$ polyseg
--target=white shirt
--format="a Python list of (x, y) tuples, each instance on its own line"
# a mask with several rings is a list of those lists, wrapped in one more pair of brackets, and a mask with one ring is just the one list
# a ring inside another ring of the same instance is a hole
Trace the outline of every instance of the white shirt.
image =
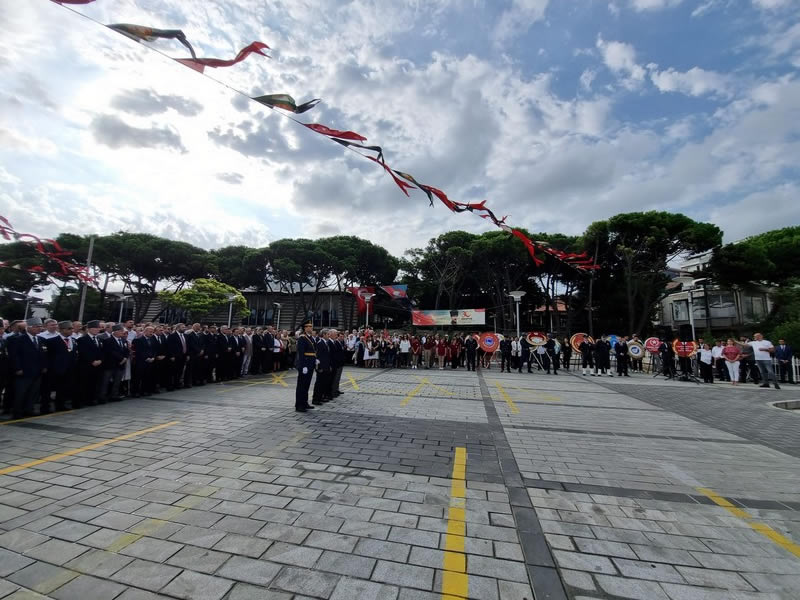
[(512, 340), (511, 344), (512, 346), (512, 355), (519, 355), (521, 351), (521, 345), (519, 341), (517, 340)]
[(409, 341), (407, 340), (401, 340), (400, 343), (400, 352), (409, 352), (411, 345)]
[(758, 361), (761, 360), (771, 360), (771, 356), (768, 349), (773, 347), (772, 343), (767, 340), (763, 340), (759, 341), (752, 341), (748, 343), (753, 348), (754, 356), (754, 360)]
[(280, 353), (281, 349), (281, 340), (277, 337), (274, 338), (273, 347), (273, 352), (276, 353)]
[(724, 346), (715, 346), (711, 349), (712, 356), (715, 360), (722, 357), (722, 353)]
[(38, 336), (37, 337), (47, 340), (45, 339), (50, 339), (58, 336), (59, 335), (58, 331), (54, 332), (43, 331), (36, 335)]
[(713, 356), (711, 350), (706, 350), (703, 349), (699, 350), (700, 361), (706, 364), (711, 364)]

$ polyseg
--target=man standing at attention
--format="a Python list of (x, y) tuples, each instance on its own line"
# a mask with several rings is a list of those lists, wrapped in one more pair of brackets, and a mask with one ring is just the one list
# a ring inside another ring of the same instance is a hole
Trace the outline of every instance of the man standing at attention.
[(309, 405), (308, 398), (308, 393), (316, 362), (316, 354), (314, 342), (312, 341), (311, 336), (313, 325), (311, 320), (308, 319), (302, 322), (302, 328), (303, 332), (298, 336), (297, 343), (297, 356), (295, 365), (298, 371), (298, 377), (296, 391), (295, 411), (304, 412), (315, 407)]
[(780, 376), (780, 382), (785, 384), (788, 374), (788, 383), (794, 383), (793, 370), (792, 366), (793, 350), (791, 346), (785, 344), (785, 340), (780, 339), (774, 355), (778, 361)]

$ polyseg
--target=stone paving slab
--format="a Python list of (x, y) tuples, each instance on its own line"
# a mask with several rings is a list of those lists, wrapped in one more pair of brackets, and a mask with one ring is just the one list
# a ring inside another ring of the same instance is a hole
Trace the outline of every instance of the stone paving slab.
[[(333, 598), (439, 599), (455, 589), (469, 598), (498, 600), (571, 599), (799, 598), (800, 559), (750, 526), (757, 521), (789, 541), (800, 541), (799, 458), (781, 450), (800, 435), (796, 415), (758, 408), (758, 433), (747, 427), (750, 403), (763, 403), (764, 396), (737, 389), (734, 407), (717, 428), (711, 416), (729, 392), (637, 376), (629, 380), (489, 371), (346, 369), (341, 398), (302, 416), (292, 411), (295, 375), (266, 376), (75, 411), (0, 427), (0, 469), (45, 460), (0, 477), (0, 598), (197, 598), (215, 600)], [(454, 500), (454, 459), (457, 447), (466, 450), (463, 498)], [(745, 519), (702, 495), (698, 488), (710, 488), (746, 513)], [(114, 438), (174, 421), (174, 425), (120, 441)], [(763, 428), (789, 436), (779, 443)], [(83, 452), (47, 459), (88, 446)]]

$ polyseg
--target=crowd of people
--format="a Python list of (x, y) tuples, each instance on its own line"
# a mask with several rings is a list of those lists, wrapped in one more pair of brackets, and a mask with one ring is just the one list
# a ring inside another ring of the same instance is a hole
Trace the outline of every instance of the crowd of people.
[[(485, 351), (477, 334), (410, 334), (364, 329), (345, 332), (330, 328), (315, 331), (309, 320), (296, 332), (266, 327), (234, 327), (194, 324), (126, 323), (41, 320), (35, 318), (9, 323), (0, 318), (0, 407), (15, 418), (32, 416), (38, 403), (40, 414), (118, 401), (126, 397), (145, 397), (164, 392), (296, 368), (299, 375), (296, 410), (305, 411), (340, 396), (339, 383), (345, 364), (366, 368), (433, 369), (491, 369), (493, 364), (504, 372), (536, 369), (557, 376), (559, 368), (570, 369), (573, 349), (568, 339), (558, 340), (551, 334), (535, 343), (524, 335), (503, 337), (494, 351)], [(670, 340), (660, 340), (658, 367), (668, 377), (694, 372), (696, 366), (705, 382), (730, 381), (735, 385), (751, 381), (764, 387), (779, 386), (776, 368), (781, 382), (793, 383), (792, 349), (780, 339), (777, 347), (757, 333), (753, 339), (717, 341), (712, 345), (699, 338), (695, 357), (676, 357)], [(643, 354), (631, 355), (630, 346), (642, 347), (638, 336), (623, 336), (614, 341), (604, 335), (593, 341), (588, 335), (578, 342), (578, 359), (583, 375), (612, 376), (612, 358), (618, 377), (644, 371)], [(317, 376), (311, 403), (307, 399), (314, 372)]]
[(22, 418), (34, 415), (37, 403), (41, 414), (118, 401), (126, 397), (145, 397), (160, 393), (292, 368), (295, 362), (296, 340), (294, 333), (276, 330), (271, 326), (254, 328), (199, 325), (144, 323), (136, 326), (133, 321), (117, 323), (94, 320), (86, 322), (32, 319), (9, 323), (0, 318), (0, 393), (2, 413)]
[[(661, 338), (657, 352), (658, 360), (649, 360), (650, 370), (671, 378), (693, 378), (696, 370), (705, 384), (717, 381), (729, 382), (735, 385), (749, 381), (767, 389), (772, 381), (776, 389), (780, 389), (779, 383), (795, 383), (792, 363), (793, 349), (781, 338), (776, 347), (759, 333), (755, 333), (752, 339), (743, 336), (738, 339), (730, 338), (709, 343), (700, 337), (693, 346), (695, 350), (691, 355), (681, 356), (676, 354), (672, 340)], [(625, 335), (612, 345), (605, 335), (593, 343), (587, 335), (580, 343), (579, 348), (583, 375), (602, 376), (613, 376), (611, 369), (611, 357), (615, 357), (617, 376), (629, 376), (628, 372), (643, 372), (643, 360), (629, 355), (630, 342), (639, 342), (638, 336), (634, 335), (630, 339)]]
[(346, 336), (346, 346), (355, 365), (366, 368), (453, 369), (466, 368), (469, 372), (478, 368), (491, 369), (492, 362), (499, 363), (499, 370), (509, 372), (514, 369), (520, 372), (524, 366), (531, 372), (533, 367), (556, 375), (562, 362), (568, 368), (572, 352), (567, 339), (562, 345), (551, 335), (543, 345), (531, 344), (526, 337), (508, 337), (499, 342), (495, 351), (486, 351), (478, 342), (478, 334), (425, 334), (421, 335), (401, 334), (366, 330), (352, 332)]

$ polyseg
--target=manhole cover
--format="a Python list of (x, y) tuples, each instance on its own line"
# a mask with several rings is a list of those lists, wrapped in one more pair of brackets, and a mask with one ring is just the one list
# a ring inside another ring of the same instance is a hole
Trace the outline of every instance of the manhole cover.
[(782, 401), (772, 402), (771, 404), (777, 408), (792, 411), (796, 413), (800, 414), (800, 400), (791, 400), (789, 401)]

